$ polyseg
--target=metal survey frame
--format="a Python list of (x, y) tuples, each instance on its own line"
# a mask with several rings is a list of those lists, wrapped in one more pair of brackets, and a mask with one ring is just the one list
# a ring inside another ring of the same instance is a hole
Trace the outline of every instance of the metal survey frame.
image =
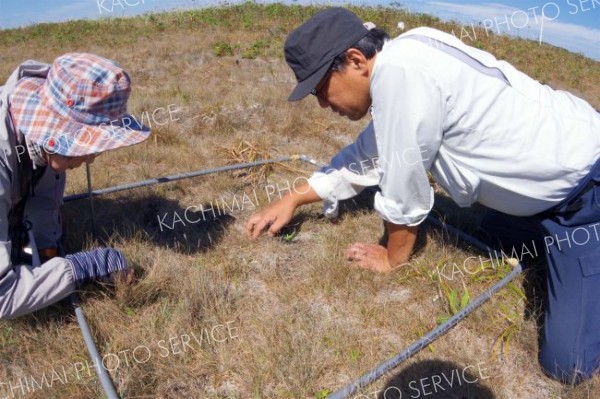
[[(63, 202), (69, 202), (89, 198), (90, 204), (90, 212), (92, 216), (92, 228), (95, 233), (95, 213), (93, 199), (96, 196), (164, 183), (171, 182), (188, 178), (264, 165), (274, 163), (288, 162), (299, 160), (315, 166), (324, 166), (319, 162), (306, 155), (289, 156), (232, 165), (177, 174), (130, 183), (92, 191), (92, 183), (89, 163), (86, 163), (86, 171), (88, 192), (65, 197)], [(107, 370), (105, 369), (85, 316), (79, 304), (79, 297), (75, 294), (71, 294), (71, 301), (87, 348), (99, 377), (103, 389), (108, 399), (121, 399)], [(34, 267), (41, 264), (33, 235), (30, 230), (29, 235)]]
[(141, 181), (137, 182), (124, 184), (97, 190), (91, 190), (91, 180), (89, 166), (86, 170), (88, 177), (88, 192), (66, 196), (63, 202), (68, 202), (86, 198), (91, 198), (105, 194), (123, 191), (135, 188), (150, 186), (157, 184), (172, 182), (188, 178), (241, 169), (275, 163), (289, 162), (297, 160), (305, 162), (315, 166), (325, 166), (313, 158), (306, 155), (293, 155), (288, 156), (237, 164), (177, 174), (170, 175)]
[[(108, 399), (120, 399), (120, 396), (116, 392), (114, 385), (107, 371), (104, 367), (86, 319), (85, 318), (83, 311), (79, 305), (79, 298), (77, 294), (73, 293), (70, 298), (77, 318), (78, 323), (88, 350), (98, 374), (103, 389)], [(29, 245), (31, 249), (32, 262), (32, 266), (36, 267), (41, 265), (41, 261), (37, 245), (32, 230), (28, 230)]]
[[(341, 389), (329, 395), (327, 399), (344, 399), (358, 390), (372, 383), (391, 370), (427, 346), (436, 339), (447, 332), (472, 312), (483, 304), (497, 292), (507, 285), (522, 272), (522, 265), (517, 261), (512, 271), (500, 281), (469, 303), (465, 308), (412, 344), (407, 348), (394, 357), (382, 363), (377, 367)], [(206, 169), (145, 180), (133, 183), (124, 184), (97, 190), (92, 190), (91, 176), (89, 164), (86, 165), (88, 192), (68, 196), (64, 198), (64, 203), (82, 199), (89, 198), (92, 218), (92, 225), (95, 226), (95, 215), (93, 201), (93, 197), (105, 194), (118, 192), (140, 187), (145, 187), (195, 177), (275, 163), (288, 162), (299, 160), (319, 167), (325, 165), (306, 154), (289, 156)], [(100, 357), (82, 310), (79, 306), (77, 297), (73, 297), (73, 302), (82, 333), (91, 356), (98, 371), (103, 388), (109, 399), (120, 399), (106, 370), (101, 366)], [(454, 234), (468, 243), (481, 250), (491, 253), (493, 249), (482, 242), (463, 232), (429, 215), (426, 220), (435, 226)]]
[[(443, 335), (465, 318), (472, 312), (481, 306), (497, 292), (506, 286), (522, 272), (523, 268), (521, 264), (518, 260), (514, 260), (513, 270), (505, 277), (472, 301), (463, 309), (419, 339), (394, 357), (380, 364), (370, 371), (364, 374), (358, 379), (348, 384), (342, 388), (328, 396), (327, 399), (342, 399), (346, 398), (354, 393), (358, 390), (374, 382), (388, 372), (426, 347), (436, 339)], [(435, 226), (454, 234), (468, 243), (481, 250), (490, 253), (494, 250), (487, 245), (471, 236), (429, 215), (426, 220)]]

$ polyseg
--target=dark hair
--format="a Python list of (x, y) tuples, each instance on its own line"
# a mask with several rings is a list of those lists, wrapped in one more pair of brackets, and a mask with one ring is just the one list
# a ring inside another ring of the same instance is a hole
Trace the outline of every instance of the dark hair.
[[(353, 45), (348, 48), (354, 48), (358, 50), (368, 59), (373, 58), (377, 52), (381, 50), (385, 41), (389, 40), (389, 35), (382, 29), (378, 28), (374, 28), (369, 30), (368, 34)], [(346, 55), (346, 50), (344, 52), (335, 57), (331, 67), (330, 66), (330, 71), (340, 71), (344, 69), (347, 58)]]

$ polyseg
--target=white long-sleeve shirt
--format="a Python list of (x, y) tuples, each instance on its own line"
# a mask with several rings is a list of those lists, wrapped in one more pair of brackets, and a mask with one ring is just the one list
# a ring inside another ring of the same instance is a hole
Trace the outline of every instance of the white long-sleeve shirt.
[[(520, 216), (532, 215), (547, 209), (564, 199), (582, 177), (586, 175), (600, 154), (600, 115), (586, 102), (564, 91), (557, 91), (530, 78), (505, 62), (496, 60), (491, 54), (466, 45), (453, 36), (430, 28), (417, 28), (386, 44), (375, 60), (371, 82), (372, 111), (378, 159), (376, 168), (359, 178), (347, 168), (325, 175), (314, 175), (310, 184), (327, 203), (333, 204), (350, 192), (347, 187), (360, 191), (352, 182), (368, 185), (379, 184), (382, 191), (375, 196), (375, 209), (386, 221), (402, 225), (416, 225), (423, 221), (433, 205), (433, 193), (427, 177), (428, 169), (459, 206), (468, 206), (476, 202), (508, 214)], [(337, 159), (339, 164), (357, 162), (349, 159), (360, 151), (344, 149), (346, 160)]]
[(338, 202), (356, 196), (366, 187), (379, 185), (379, 173), (377, 169), (377, 162), (378, 156), (373, 123), (370, 124), (362, 131), (354, 142), (345, 147), (332, 158), (329, 164), (313, 174), (309, 179), (309, 184), (324, 202), (323, 207), (326, 217), (335, 217), (338, 213)]

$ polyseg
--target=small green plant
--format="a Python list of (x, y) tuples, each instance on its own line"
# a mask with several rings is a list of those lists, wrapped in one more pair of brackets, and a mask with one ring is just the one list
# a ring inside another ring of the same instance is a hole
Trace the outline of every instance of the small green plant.
[(285, 17), (287, 12), (288, 12), (288, 7), (287, 7), (280, 3), (271, 3), (273, 4), (269, 4), (265, 5), (264, 9), (266, 14), (269, 18), (274, 18), (279, 17), (277, 18)]
[(156, 23), (158, 20), (156, 16), (157, 15), (150, 13), (152, 14), (147, 14), (146, 20), (151, 23)]
[(269, 47), (269, 41), (265, 40), (259, 40), (257, 41), (252, 43), (249, 48), (246, 49), (242, 55), (243, 58), (254, 59), (263, 53), (263, 50)]
[(316, 393), (315, 398), (318, 399), (324, 399), (332, 393), (333, 391), (327, 388), (325, 388)]
[(246, 13), (242, 15), (242, 23), (244, 28), (247, 29), (251, 28), (254, 24), (254, 19), (252, 15), (248, 13)]
[(299, 231), (295, 230), (291, 232), (282, 236), (282, 240), (285, 242), (289, 243), (293, 241), (293, 239), (297, 236), (298, 232)]
[(15, 336), (14, 328), (9, 326), (4, 328), (0, 330), (0, 342), (3, 346), (17, 343), (18, 341)]
[(227, 56), (233, 56), (233, 48), (229, 43), (225, 42), (217, 42), (213, 47), (213, 51), (214, 55), (218, 57)]
[(440, 280), (440, 286), (445, 297), (448, 303), (450, 314), (446, 314), (438, 317), (436, 321), (438, 324), (442, 324), (448, 320), (451, 317), (465, 308), (469, 304), (470, 300), (470, 295), (468, 290), (466, 286), (464, 286), (464, 290), (459, 300), (459, 292), (456, 290), (449, 287), (446, 282)]
[(496, 339), (492, 349), (492, 358), (494, 361), (499, 353), (508, 353), (512, 337), (520, 330), (520, 324), (521, 316), (515, 309), (504, 304), (500, 305), (500, 314), (506, 321), (508, 323)]
[(360, 351), (357, 349), (352, 349), (350, 352), (350, 359), (353, 361), (358, 361), (361, 355)]

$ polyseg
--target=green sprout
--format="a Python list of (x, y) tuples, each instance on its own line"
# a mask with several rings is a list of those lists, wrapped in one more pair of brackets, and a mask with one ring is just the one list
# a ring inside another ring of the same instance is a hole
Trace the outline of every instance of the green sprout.
[(290, 242), (297, 236), (298, 232), (299, 231), (295, 230), (291, 232), (282, 236), (282, 240), (289, 243)]

